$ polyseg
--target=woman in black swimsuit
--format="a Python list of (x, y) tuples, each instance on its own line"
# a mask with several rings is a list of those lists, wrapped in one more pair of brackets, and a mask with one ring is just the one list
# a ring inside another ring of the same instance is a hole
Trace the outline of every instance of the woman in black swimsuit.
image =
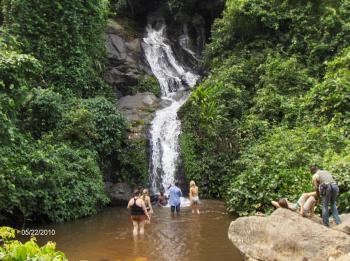
[(127, 208), (129, 208), (131, 213), (131, 218), (133, 225), (133, 235), (136, 236), (139, 234), (142, 235), (144, 234), (144, 224), (147, 217), (149, 220), (149, 214), (147, 213), (146, 206), (144, 202), (140, 197), (140, 192), (139, 190), (135, 190), (133, 195), (135, 195), (129, 201)]

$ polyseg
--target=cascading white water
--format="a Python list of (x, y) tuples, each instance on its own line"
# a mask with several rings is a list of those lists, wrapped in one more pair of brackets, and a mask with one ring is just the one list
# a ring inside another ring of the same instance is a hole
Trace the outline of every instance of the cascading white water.
[(180, 36), (178, 41), (183, 50), (184, 50), (189, 54), (196, 60), (199, 61), (199, 60), (196, 53), (189, 48), (190, 42), (190, 38), (188, 34), (188, 29), (187, 24), (184, 24), (183, 27), (183, 34), (181, 35)]
[(166, 27), (164, 23), (156, 29), (149, 25), (147, 26), (146, 31), (147, 35), (143, 39), (142, 46), (144, 53), (153, 73), (158, 80), (161, 87), (163, 108), (159, 109), (156, 113), (150, 127), (152, 154), (150, 165), (150, 179), (153, 192), (157, 193), (161, 189), (165, 190), (174, 182), (176, 170), (179, 158), (179, 148), (178, 139), (180, 132), (180, 122), (177, 118), (177, 113), (179, 109), (185, 102), (189, 95), (188, 87), (192, 87), (197, 83), (199, 76), (191, 72), (184, 69), (177, 61), (170, 45), (166, 37)]

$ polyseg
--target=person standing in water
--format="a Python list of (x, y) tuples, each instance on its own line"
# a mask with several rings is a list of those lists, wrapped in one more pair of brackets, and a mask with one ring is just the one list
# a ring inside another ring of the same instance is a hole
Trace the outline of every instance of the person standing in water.
[(199, 203), (198, 188), (193, 180), (190, 183), (189, 197), (191, 205), (192, 211), (192, 213), (196, 213), (195, 212), (198, 214), (200, 213), (199, 208)]
[(180, 197), (182, 196), (182, 192), (180, 188), (178, 186), (178, 182), (174, 182), (176, 183), (172, 186), (170, 188), (168, 191), (169, 199), (169, 203), (171, 208), (171, 212), (173, 215), (175, 211), (175, 209), (178, 214), (180, 211), (180, 206), (181, 202)]
[(153, 214), (153, 210), (151, 202), (149, 195), (149, 191), (146, 189), (144, 189), (143, 192), (142, 198), (145, 204), (147, 212), (149, 216), (149, 219), (147, 220), (146, 221), (147, 224), (150, 224), (151, 216)]
[(142, 235), (144, 234), (144, 225), (145, 221), (148, 217), (149, 220), (149, 215), (147, 211), (146, 206), (144, 202), (140, 197), (140, 192), (139, 190), (135, 190), (133, 194), (133, 198), (129, 200), (127, 208), (129, 208), (131, 213), (131, 218), (133, 225), (133, 235), (136, 236), (139, 234)]

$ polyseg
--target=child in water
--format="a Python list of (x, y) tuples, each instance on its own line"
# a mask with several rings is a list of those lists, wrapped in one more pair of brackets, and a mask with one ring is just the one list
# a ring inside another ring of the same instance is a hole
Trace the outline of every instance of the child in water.
[(192, 213), (196, 213), (195, 212), (198, 214), (200, 213), (199, 208), (199, 203), (198, 188), (193, 180), (190, 183), (190, 190), (189, 195), (192, 211)]

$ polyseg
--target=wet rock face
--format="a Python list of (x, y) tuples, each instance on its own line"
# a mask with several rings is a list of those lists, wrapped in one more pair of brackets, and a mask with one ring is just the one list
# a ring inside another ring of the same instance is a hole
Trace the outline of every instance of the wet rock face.
[(130, 186), (126, 183), (116, 183), (106, 182), (105, 185), (105, 190), (111, 201), (111, 205), (114, 206), (126, 205), (129, 200), (132, 196), (132, 190)]
[(155, 110), (158, 109), (160, 103), (160, 99), (156, 97), (153, 93), (147, 92), (142, 93), (138, 93), (132, 96), (127, 96), (121, 97), (118, 103), (118, 108), (131, 125), (131, 129), (129, 135), (129, 139), (141, 137), (146, 137), (147, 131), (145, 127), (149, 126), (150, 123), (153, 118)]
[(151, 71), (148, 65), (144, 60), (141, 48), (141, 39), (136, 37), (132, 38), (128, 37), (125, 33), (124, 28), (115, 21), (109, 20), (105, 36), (107, 53), (105, 79), (108, 84), (113, 87), (113, 88), (119, 97), (127, 94), (130, 86), (137, 84), (139, 80), (145, 77), (145, 75), (151, 75)]
[[(335, 230), (338, 226), (331, 229), (324, 226), (319, 223), (303, 217), (298, 214), (286, 209), (277, 209), (271, 216), (265, 217), (255, 216), (239, 218), (231, 223), (228, 235), (233, 244), (240, 250), (247, 260), (261, 260), (272, 261), (276, 260), (295, 261), (320, 261), (343, 260), (350, 252), (350, 235), (341, 231)], [(349, 222), (348, 217), (343, 216), (343, 223)]]

